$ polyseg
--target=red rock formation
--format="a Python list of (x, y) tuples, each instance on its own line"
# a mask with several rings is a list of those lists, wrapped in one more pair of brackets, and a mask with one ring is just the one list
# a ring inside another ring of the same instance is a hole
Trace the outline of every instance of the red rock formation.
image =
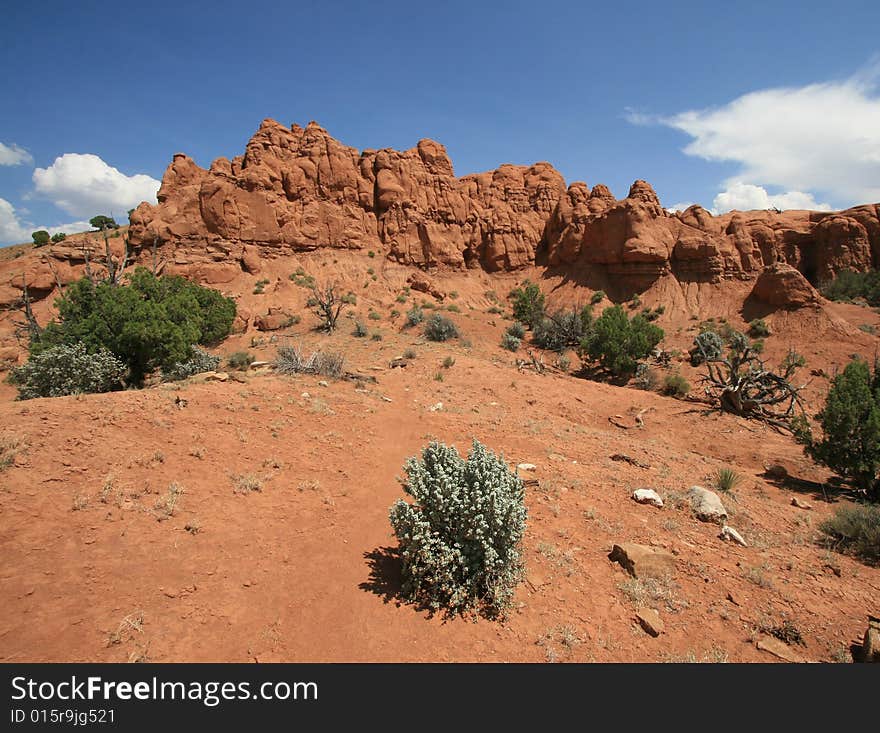
[(821, 299), (819, 294), (799, 271), (787, 264), (778, 262), (765, 268), (758, 277), (752, 291), (752, 296), (763, 303), (776, 307), (791, 308), (796, 308), (811, 304), (819, 303)]
[(206, 172), (183, 154), (176, 154), (163, 179), (156, 208), (143, 203), (132, 215), (131, 241), (136, 248), (173, 244), (178, 267), (189, 267), (200, 261), (241, 262), (250, 273), (259, 267), (259, 258), (274, 250), (304, 251), (321, 247), (375, 249), (402, 263), (420, 266), (482, 267), (488, 270), (514, 269), (532, 263), (546, 223), (564, 189), (563, 177), (545, 162), (528, 167), (505, 165), (494, 172), (456, 178), (443, 145), (426, 139), (409, 151), (380, 150), (359, 152), (336, 141), (316, 123), (289, 129), (267, 119), (247, 145), (245, 156), (230, 161), (217, 159)]
[[(169, 272), (180, 272), (211, 285), (231, 282), (242, 270), (257, 275), (265, 258), (326, 247), (371, 250), (403, 264), (424, 268), (480, 268), (492, 272), (539, 264), (563, 271), (575, 280), (596, 283), (617, 291), (640, 292), (665, 275), (683, 282), (716, 282), (729, 278), (754, 279), (766, 266), (787, 262), (815, 285), (844, 268), (863, 270), (880, 265), (880, 205), (864, 205), (840, 212), (774, 211), (733, 212), (717, 217), (696, 205), (676, 215), (665, 211), (650, 184), (636, 180), (625, 199), (616, 200), (606, 186), (574, 182), (566, 189), (562, 176), (547, 162), (527, 166), (503, 165), (493, 171), (456, 178), (444, 146), (425, 139), (409, 150), (356, 150), (340, 143), (314, 122), (303, 128), (266, 120), (248, 143), (243, 157), (216, 159), (207, 171), (183, 154), (175, 155), (163, 178), (156, 206), (141, 204), (131, 216), (131, 241), (138, 261), (149, 264), (155, 245)], [(54, 272), (39, 268), (27, 274), (34, 291), (53, 287)], [(77, 266), (79, 253), (54, 246), (48, 256)]]

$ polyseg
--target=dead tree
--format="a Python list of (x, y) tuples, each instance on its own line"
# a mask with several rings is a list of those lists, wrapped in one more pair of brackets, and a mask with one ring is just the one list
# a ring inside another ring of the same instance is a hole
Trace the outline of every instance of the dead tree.
[(762, 420), (777, 427), (788, 428), (790, 419), (795, 416), (795, 410), (805, 411), (799, 394), (806, 384), (796, 387), (791, 381), (798, 369), (804, 365), (804, 359), (791, 349), (775, 372), (753, 350), (745, 336), (734, 340), (727, 355), (718, 355), (706, 360), (707, 373), (700, 378), (708, 398), (723, 411), (744, 417)]
[(117, 261), (111, 250), (106, 225), (102, 225), (101, 229), (105, 247), (105, 266), (107, 270), (107, 276), (106, 281), (113, 286), (119, 286), (122, 275), (128, 263), (129, 255), (128, 236), (124, 236), (124, 255), (121, 261)]
[(321, 320), (319, 330), (330, 332), (335, 330), (338, 319), (347, 302), (340, 293), (337, 283), (333, 283), (320, 287), (316, 285), (311, 286), (312, 297), (309, 302), (315, 313)]
[(18, 299), (10, 308), (16, 310), (23, 316), (24, 320), (12, 320), (15, 336), (20, 345), (23, 339), (27, 338), (28, 343), (32, 343), (40, 338), (43, 330), (39, 324), (33, 312), (27, 285), (22, 275), (22, 294)]

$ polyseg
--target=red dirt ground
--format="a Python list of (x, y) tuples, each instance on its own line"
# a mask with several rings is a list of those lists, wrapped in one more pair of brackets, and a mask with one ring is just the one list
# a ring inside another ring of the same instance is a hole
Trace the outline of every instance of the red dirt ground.
[[(194, 380), (121, 393), (16, 402), (10, 385), (0, 387), (0, 436), (21, 442), (12, 465), (0, 473), (0, 594), (0, 661), (779, 661), (755, 645), (765, 629), (790, 621), (807, 644), (790, 650), (809, 661), (841, 661), (880, 599), (880, 570), (817, 545), (817, 525), (844, 499), (821, 490), (829, 474), (809, 461), (790, 437), (751, 421), (704, 412), (700, 405), (638, 390), (594, 383), (552, 370), (543, 375), (517, 370), (514, 355), (497, 345), (508, 320), (487, 313), (492, 289), (503, 298), (518, 278), (469, 274), (436, 278), (461, 311), (447, 314), (459, 323), (467, 340), (435, 345), (388, 314), (429, 298), (414, 292), (404, 304), (395, 302), (407, 271), (361, 258), (316, 255), (275, 264), (278, 273), (245, 276), (228, 288), (248, 307), (282, 304), (303, 315), (303, 323), (275, 335), (346, 353), (348, 368), (377, 378), (360, 390), (354, 382), (249, 372), (223, 383)], [(432, 617), (396, 600), (397, 578), (387, 509), (403, 492), (398, 481), (405, 460), (434, 438), (466, 450), (474, 437), (514, 463), (534, 462), (539, 486), (528, 488), (527, 580), (517, 591), (514, 610), (505, 622)], [(855, 352), (871, 356), (878, 340), (855, 326), (879, 321), (869, 309), (834, 304), (821, 310), (770, 315), (769, 356), (779, 358), (792, 343), (807, 356), (809, 369), (831, 373)], [(639, 589), (607, 556), (614, 541), (665, 547), (676, 554), (677, 570), (663, 597), (647, 601), (663, 618), (667, 632), (652, 639), (634, 621)], [(358, 293), (357, 317), (384, 340), (353, 339), (350, 319), (330, 338), (309, 331), (314, 319), (302, 308), (307, 293), (286, 278), (299, 264), (320, 275), (332, 270)], [(723, 316), (742, 329), (738, 289), (667, 292), (662, 285), (642, 297), (645, 305), (668, 304), (661, 323), (670, 348), (687, 349), (700, 318)], [(725, 501), (733, 525), (749, 542), (745, 548), (720, 541), (717, 526), (696, 521), (683, 497), (692, 484), (710, 485), (716, 469), (734, 467), (745, 479)], [(217, 349), (223, 355), (246, 347), (260, 359), (275, 358), (273, 336), (249, 331)], [(668, 502), (663, 510), (635, 504), (629, 494), (638, 487), (654, 487)], [(585, 301), (590, 292), (547, 281), (555, 302)], [(622, 430), (608, 420), (642, 410), (645, 427)], [(806, 390), (814, 413), (829, 381), (819, 374)], [(765, 478), (765, 466), (783, 463), (794, 477), (782, 483)], [(406, 369), (390, 369), (388, 362), (409, 347), (418, 353)], [(163, 509), (172, 483), (183, 489), (169, 517)], [(240, 476), (256, 477), (260, 490), (235, 491)], [(265, 295), (251, 295), (255, 280), (275, 276)], [(812, 511), (791, 506), (793, 495), (813, 505)], [(371, 265), (382, 271), (377, 282), (362, 273)], [(610, 459), (620, 452), (646, 467)], [(696, 372), (683, 363), (675, 365), (693, 382)], [(371, 307), (382, 315), (380, 322), (366, 318)]]

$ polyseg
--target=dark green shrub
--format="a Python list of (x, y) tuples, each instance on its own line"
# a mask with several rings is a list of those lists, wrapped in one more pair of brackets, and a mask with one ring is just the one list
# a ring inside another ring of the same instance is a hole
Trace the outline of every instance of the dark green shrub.
[(826, 536), (825, 544), (835, 549), (852, 554), (866, 561), (873, 563), (880, 563), (880, 507), (869, 505), (854, 505), (839, 507), (833, 516), (822, 522), (819, 528)]
[(590, 301), (591, 305), (596, 305), (602, 301), (606, 296), (605, 292), (601, 290), (594, 292), (592, 296)]
[(371, 335), (371, 339), (374, 341), (381, 341), (383, 340), (383, 336), (381, 332), (376, 331)]
[(32, 237), (34, 245), (38, 247), (46, 245), (50, 242), (51, 238), (49, 232), (45, 230), (39, 230), (32, 233)]
[(831, 300), (846, 302), (851, 302), (857, 299), (863, 299), (869, 305), (873, 307), (880, 306), (880, 271), (872, 270), (865, 273), (845, 270), (838, 273), (835, 279), (820, 286), (820, 291), (822, 295)]
[(582, 361), (596, 362), (615, 377), (627, 377), (633, 374), (639, 360), (647, 357), (662, 339), (664, 334), (663, 330), (638, 315), (630, 320), (622, 307), (618, 305), (606, 308), (594, 324), (590, 335), (580, 344), (579, 353)]
[(51, 237), (51, 241), (54, 243), (58, 243), (65, 240), (67, 235), (62, 232), (58, 232)]
[(97, 215), (89, 220), (90, 226), (97, 230), (106, 229), (113, 229), (118, 228), (118, 225), (112, 217), (101, 215)]
[(164, 381), (179, 381), (198, 374), (216, 370), (220, 362), (220, 358), (196, 346), (192, 346), (190, 358), (183, 362), (177, 362), (169, 367), (163, 368), (162, 373), (162, 377)]
[(512, 290), (510, 296), (513, 301), (513, 315), (514, 319), (533, 327), (543, 319), (545, 310), (545, 298), (538, 285), (526, 280), (521, 287)]
[(239, 371), (247, 370), (255, 360), (254, 356), (248, 352), (233, 352), (228, 358), (227, 363), (228, 368)]
[(435, 313), (427, 322), (424, 334), (429, 340), (434, 341), (443, 342), (453, 338), (457, 338), (459, 334), (456, 326), (454, 322), (439, 313)]
[(31, 356), (26, 364), (12, 369), (8, 381), (18, 388), (18, 399), (22, 400), (40, 397), (52, 397), (84, 393), (106, 392), (122, 388), (126, 369), (124, 364), (106, 349), (99, 349), (91, 354), (83, 343), (55, 345)]
[(876, 364), (873, 374), (865, 361), (857, 360), (849, 363), (843, 372), (834, 377), (825, 405), (817, 417), (822, 430), (822, 439), (815, 441), (805, 420), (797, 425), (797, 437), (804, 444), (806, 453), (840, 475), (852, 479), (858, 487), (874, 498), (878, 498), (877, 483), (877, 473), (880, 466), (880, 373)]
[(532, 341), (541, 348), (554, 351), (561, 352), (570, 347), (577, 347), (590, 336), (593, 323), (592, 311), (590, 306), (586, 306), (580, 310), (560, 311), (545, 315), (539, 323), (533, 325), (533, 332)]
[(390, 522), (398, 540), (402, 564), (402, 594), (406, 599), (436, 610), (444, 609), (451, 615), (476, 608), (489, 616), (501, 615), (510, 605), (515, 588), (524, 576), (521, 545), (527, 518), (522, 481), (502, 459), (475, 440), (466, 461), (453, 447), (434, 442), (424, 449), (420, 458), (410, 458), (405, 465), (406, 479), (403, 490), (415, 500), (412, 504), (399, 499), (390, 509)]
[(749, 324), (748, 334), (753, 338), (765, 338), (769, 336), (771, 332), (766, 322), (762, 319), (754, 319)]
[(368, 318), (371, 320), (381, 320), (381, 316), (378, 312), (372, 311), (371, 310), (368, 314)]
[(54, 346), (82, 342), (91, 354), (103, 349), (110, 351), (129, 368), (129, 383), (139, 385), (146, 374), (158, 367), (171, 368), (175, 363), (190, 360), (192, 344), (213, 344), (228, 335), (236, 312), (235, 302), (214, 290), (200, 286), (178, 276), (157, 276), (145, 268), (137, 268), (130, 277), (128, 284), (115, 286), (106, 281), (95, 284), (86, 278), (71, 284), (56, 302), (59, 320), (51, 322), (31, 344), (31, 353), (36, 354)]

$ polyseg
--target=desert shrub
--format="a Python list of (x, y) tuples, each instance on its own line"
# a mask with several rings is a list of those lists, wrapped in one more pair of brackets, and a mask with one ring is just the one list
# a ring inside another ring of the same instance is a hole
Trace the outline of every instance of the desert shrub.
[(663, 381), (662, 393), (669, 396), (678, 397), (686, 396), (690, 391), (690, 385), (686, 379), (680, 374), (676, 373), (666, 375)]
[(699, 366), (705, 362), (721, 357), (724, 347), (724, 343), (721, 337), (715, 331), (707, 330), (702, 332), (694, 339), (693, 346), (689, 351), (691, 366)]
[(128, 367), (130, 384), (140, 384), (146, 374), (159, 367), (169, 368), (190, 358), (192, 344), (205, 345), (217, 342), (229, 333), (236, 313), (235, 302), (215, 290), (203, 287), (178, 276), (157, 276), (145, 268), (138, 267), (125, 285), (114, 285), (107, 280), (96, 284), (85, 278), (70, 285), (56, 302), (59, 320), (51, 322), (31, 344), (31, 354), (59, 345), (82, 342), (92, 354), (104, 348), (112, 353)]
[(406, 312), (407, 325), (415, 326), (421, 323), (424, 319), (424, 313), (422, 308), (418, 305), (413, 305), (411, 309)]
[(175, 363), (169, 367), (163, 368), (162, 373), (162, 377), (164, 381), (177, 381), (182, 380), (194, 375), (216, 370), (220, 362), (220, 357), (213, 355), (197, 346), (192, 346), (190, 356), (187, 360)]
[(726, 467), (718, 469), (714, 478), (714, 486), (720, 491), (727, 493), (731, 492), (742, 482), (743, 477), (733, 469)]
[(415, 500), (412, 504), (399, 499), (390, 509), (390, 521), (399, 543), (402, 566), (402, 593), (404, 597), (433, 609), (444, 609), (452, 615), (476, 608), (491, 616), (501, 614), (510, 604), (515, 587), (523, 576), (521, 545), (527, 518), (522, 481), (502, 459), (475, 440), (467, 459), (462, 459), (454, 447), (432, 441), (419, 457), (412, 457), (406, 462), (404, 491)]
[(453, 356), (449, 355), (449, 356), (445, 357), (442, 363), (442, 367), (448, 369), (455, 365), (456, 360)]
[(640, 359), (646, 358), (663, 338), (663, 330), (638, 315), (630, 319), (622, 307), (617, 305), (606, 308), (594, 324), (588, 337), (581, 342), (578, 353), (582, 360), (596, 362), (615, 377), (626, 377), (633, 374)]
[(521, 339), (515, 336), (508, 331), (502, 335), (501, 342), (502, 347), (512, 352), (518, 351), (521, 345)]
[(564, 372), (568, 372), (571, 366), (571, 360), (565, 353), (557, 355), (555, 362), (555, 366), (559, 369)]
[(762, 319), (759, 318), (752, 320), (749, 324), (748, 334), (753, 338), (767, 338), (770, 334), (770, 330), (768, 324)]
[(340, 353), (316, 351), (308, 356), (298, 345), (286, 345), (279, 348), (275, 365), (278, 372), (284, 374), (312, 374), (336, 378), (341, 377), (344, 371), (344, 356)]
[(604, 299), (606, 295), (604, 291), (600, 290), (593, 293), (590, 300), (591, 305), (596, 305)]
[(108, 392), (122, 387), (126, 369), (123, 363), (106, 349), (100, 349), (94, 353), (89, 353), (84, 343), (54, 345), (30, 357), (27, 363), (12, 370), (8, 380), (17, 387), (21, 400), (39, 397), (51, 397), (84, 393)]
[(876, 363), (873, 373), (866, 362), (858, 360), (849, 363), (843, 372), (834, 377), (824, 406), (817, 416), (822, 432), (821, 440), (814, 439), (805, 420), (800, 421), (796, 427), (796, 436), (805, 446), (806, 453), (840, 475), (852, 479), (859, 488), (875, 498), (880, 498), (877, 485), (877, 473), (880, 468), (880, 372)]
[(311, 289), (316, 286), (315, 278), (311, 275), (307, 274), (302, 267), (298, 267), (295, 272), (290, 275), (289, 279), (297, 285), (306, 288)]
[(406, 359), (415, 359), (417, 356), (417, 352), (412, 348), (408, 348), (404, 351), (403, 356)]
[(454, 322), (439, 313), (435, 313), (427, 322), (425, 330), (425, 337), (432, 341), (444, 342), (452, 338), (457, 338), (459, 334), (456, 326)]
[(51, 241), (54, 243), (58, 243), (65, 240), (67, 235), (62, 232), (58, 232), (51, 237)]
[(231, 369), (240, 371), (247, 370), (255, 360), (254, 356), (248, 352), (239, 351), (231, 354), (227, 360), (227, 366)]
[(864, 560), (875, 563), (880, 562), (880, 507), (871, 505), (840, 506), (834, 515), (821, 523), (819, 528), (826, 536), (825, 544), (842, 551), (851, 553)]
[(533, 325), (533, 342), (541, 348), (557, 352), (561, 352), (570, 347), (578, 347), (583, 341), (589, 337), (593, 323), (592, 311), (590, 305), (579, 310), (559, 311), (545, 316), (538, 323)]
[(371, 335), (371, 340), (376, 341), (381, 341), (383, 340), (383, 336), (381, 332), (377, 331)]
[(522, 340), (525, 336), (525, 326), (521, 323), (517, 321), (512, 324), (506, 329), (506, 333), (518, 339)]
[(847, 302), (851, 302), (856, 299), (863, 299), (872, 307), (880, 306), (880, 271), (873, 270), (866, 273), (843, 270), (837, 274), (835, 279), (820, 286), (821, 294), (831, 300)]
[(652, 391), (656, 390), (660, 383), (658, 371), (643, 362), (637, 365), (634, 375), (633, 383), (636, 388), (648, 391)]
[(37, 246), (43, 246), (49, 243), (51, 239), (49, 232), (45, 230), (39, 230), (32, 233), (33, 243)]
[(363, 338), (368, 335), (368, 329), (366, 325), (359, 321), (356, 321), (353, 333), (354, 337)]
[(526, 280), (521, 287), (513, 289), (510, 294), (513, 301), (513, 315), (514, 319), (533, 327), (543, 319), (545, 310), (545, 298), (538, 285)]
[(375, 311), (370, 311), (368, 314), (368, 318), (371, 320), (381, 320), (381, 314)]
[(751, 347), (752, 351), (756, 354), (762, 354), (764, 350), (765, 346), (765, 341), (760, 339), (752, 342)]

